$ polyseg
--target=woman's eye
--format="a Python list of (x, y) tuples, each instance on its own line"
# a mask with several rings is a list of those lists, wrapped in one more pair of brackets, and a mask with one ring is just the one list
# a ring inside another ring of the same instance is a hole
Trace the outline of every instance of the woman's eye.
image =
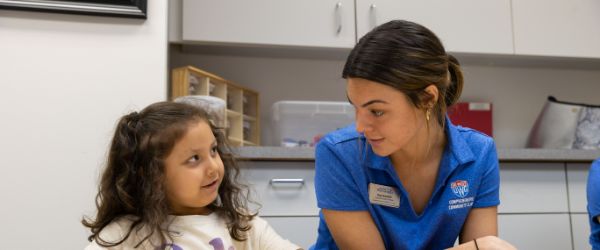
[(218, 148), (219, 147), (215, 146), (211, 148), (211, 156), (216, 156), (217, 153), (218, 155)]
[(383, 111), (375, 110), (371, 110), (371, 112), (374, 116), (379, 117), (383, 115), (384, 113)]

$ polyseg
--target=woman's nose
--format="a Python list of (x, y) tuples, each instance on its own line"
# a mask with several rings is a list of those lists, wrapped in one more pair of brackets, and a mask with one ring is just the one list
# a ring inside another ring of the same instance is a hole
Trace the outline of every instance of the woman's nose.
[(371, 126), (370, 121), (361, 114), (358, 111), (356, 114), (356, 128), (357, 132), (362, 133), (366, 132), (371, 130)]

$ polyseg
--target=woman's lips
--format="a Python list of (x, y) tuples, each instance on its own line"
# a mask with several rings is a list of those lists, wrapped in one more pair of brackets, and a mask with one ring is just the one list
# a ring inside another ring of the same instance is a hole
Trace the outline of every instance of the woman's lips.
[(374, 146), (380, 145), (383, 142), (384, 138), (381, 138), (377, 139), (368, 139), (369, 144), (373, 145)]

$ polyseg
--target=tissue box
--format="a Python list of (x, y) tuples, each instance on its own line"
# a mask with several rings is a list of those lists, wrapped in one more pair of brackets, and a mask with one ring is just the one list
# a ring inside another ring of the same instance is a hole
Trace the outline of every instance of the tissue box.
[(354, 107), (346, 102), (299, 101), (280, 101), (272, 104), (272, 117), (273, 139), (272, 145), (288, 147), (312, 147), (318, 142), (321, 137), (327, 133), (346, 126), (354, 122)]

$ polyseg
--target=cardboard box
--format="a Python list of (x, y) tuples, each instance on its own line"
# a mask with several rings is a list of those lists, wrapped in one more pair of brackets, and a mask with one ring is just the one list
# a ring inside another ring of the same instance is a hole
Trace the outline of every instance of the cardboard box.
[(450, 107), (448, 111), (448, 115), (450, 119), (454, 125), (462, 125), (460, 126), (471, 128), (486, 134), (492, 137), (493, 135), (492, 107), (492, 103), (486, 102), (460, 102)]

